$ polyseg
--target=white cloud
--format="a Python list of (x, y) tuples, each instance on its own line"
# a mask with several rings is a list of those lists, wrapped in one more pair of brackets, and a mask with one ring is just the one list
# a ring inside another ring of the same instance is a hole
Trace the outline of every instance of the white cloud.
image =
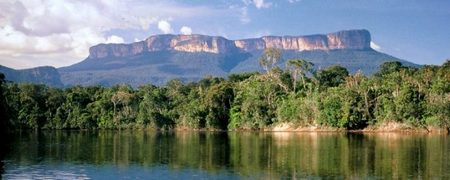
[(373, 49), (378, 51), (381, 50), (381, 47), (372, 41), (370, 43), (370, 47)]
[(257, 8), (259, 9), (264, 8), (268, 8), (272, 6), (272, 3), (268, 2), (264, 2), (264, 0), (243, 0), (244, 4), (248, 5), (252, 4)]
[(258, 9), (264, 8), (268, 8), (273, 4), (271, 3), (265, 3), (264, 0), (253, 0), (253, 2)]
[(293, 3), (300, 2), (302, 0), (288, 0), (289, 3)]
[(168, 34), (173, 32), (173, 28), (172, 30), (170, 23), (169, 22), (165, 20), (162, 20), (158, 22), (158, 29), (165, 34)]
[(113, 36), (109, 36), (107, 39), (105, 43), (112, 43), (116, 44), (123, 43), (125, 42), (123, 38), (118, 36), (112, 35)]
[(242, 9), (241, 7), (241, 14), (240, 21), (244, 24), (246, 24), (250, 22), (251, 20), (248, 15), (248, 11), (247, 7), (243, 7)]
[(186, 6), (174, 2), (154, 0), (150, 2), (141, 0), (122, 1), (118, 0), (98, 0), (84, 1), (62, 0), (23, 0), (19, 1), (13, 0), (1, 0), (0, 5), (0, 64), (18, 68), (33, 67), (39, 65), (66, 66), (80, 61), (87, 57), (91, 46), (101, 43), (121, 43), (125, 42), (123, 37), (110, 34), (112, 30), (127, 30), (131, 29), (144, 32), (148, 31), (151, 26), (158, 24), (159, 20), (172, 18), (176, 19), (196, 17), (212, 14), (213, 10), (203, 6)]
[(192, 29), (190, 27), (186, 26), (182, 26), (180, 30), (180, 33), (184, 35), (191, 35), (192, 33)]
[(246, 6), (232, 5), (228, 7), (228, 8), (236, 18), (240, 19), (239, 20), (242, 24), (246, 24), (252, 21), (248, 14), (248, 4), (244, 5)]

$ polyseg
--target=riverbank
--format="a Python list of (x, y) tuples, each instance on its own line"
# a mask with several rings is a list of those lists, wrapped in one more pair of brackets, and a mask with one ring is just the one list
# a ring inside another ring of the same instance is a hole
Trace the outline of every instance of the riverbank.
[[(421, 128), (406, 124), (402, 123), (394, 122), (390, 122), (381, 124), (368, 126), (362, 129), (351, 129), (339, 128), (316, 125), (300, 125), (292, 123), (280, 123), (276, 124), (260, 129), (250, 128), (228, 129), (199, 128), (192, 128), (184, 126), (180, 127), (166, 128), (142, 127), (136, 126), (129, 126), (117, 128), (104, 128), (82, 129), (38, 129), (41, 131), (95, 131), (99, 130), (126, 131), (130, 130), (135, 131), (144, 131), (167, 132), (340, 132), (347, 133), (345, 132), (356, 133), (413, 133), (436, 134), (450, 134), (450, 128), (438, 127), (434, 127), (430, 126)], [(32, 129), (24, 129), (20, 130), (18, 129), (14, 131), (35, 131)]]
[(362, 129), (350, 129), (330, 127), (317, 125), (300, 125), (292, 123), (280, 123), (276, 124), (260, 129), (245, 128), (233, 129), (224, 130), (224, 129), (199, 128), (181, 127), (176, 127), (172, 129), (162, 129), (146, 128), (143, 130), (164, 131), (187, 131), (210, 132), (242, 132), (246, 131), (251, 132), (340, 132), (363, 133), (419, 133), (442, 134), (450, 134), (450, 128), (429, 126), (427, 127), (416, 127), (408, 124), (395, 122), (388, 122), (380, 124), (368, 126)]
[(388, 132), (411, 133), (426, 133), (447, 134), (450, 132), (449, 128), (437, 127), (431, 127), (433, 126), (425, 127), (415, 127), (407, 124), (394, 122), (388, 122), (382, 124), (376, 125), (372, 125), (362, 129), (356, 129), (350, 130), (342, 128), (324, 127), (315, 125), (301, 126), (296, 125), (291, 123), (281, 123), (269, 128), (266, 128), (262, 131), (271, 132), (344, 132), (367, 133), (381, 133)]

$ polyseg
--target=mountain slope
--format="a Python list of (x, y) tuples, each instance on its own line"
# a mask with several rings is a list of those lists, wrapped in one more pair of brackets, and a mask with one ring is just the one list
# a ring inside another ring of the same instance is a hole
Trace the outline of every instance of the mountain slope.
[[(378, 71), (378, 68), (382, 63), (390, 61), (400, 61), (403, 65), (408, 66), (417, 66), (417, 65), (404, 60), (399, 59), (395, 57), (382, 53), (376, 51), (372, 49), (362, 50), (349, 50), (344, 49), (340, 50), (336, 50), (326, 51), (321, 50), (305, 51), (283, 51), (283, 56), (281, 60), (278, 64), (280, 67), (284, 67), (288, 59), (295, 59), (293, 58), (304, 59), (313, 63), (315, 69), (319, 69), (327, 67), (333, 65), (340, 65), (347, 68), (349, 72), (354, 73), (360, 70), (366, 75), (370, 75)], [(256, 69), (261, 70), (258, 60), (262, 53), (262, 51), (257, 52), (253, 52), (253, 56), (238, 64), (236, 67), (231, 70), (231, 73), (236, 73), (252, 71)]]
[(114, 58), (88, 59), (78, 64), (69, 67), (58, 69), (61, 73), (61, 77), (65, 84), (79, 84), (86, 85), (99, 84), (108, 86), (120, 83), (126, 83), (133, 86), (137, 86), (149, 83), (161, 85), (172, 79), (178, 78), (184, 81), (194, 81), (202, 78), (208, 75), (221, 76), (226, 76), (233, 66), (248, 58), (251, 55), (246, 53), (229, 54), (225, 54), (203, 53), (205, 52), (196, 53), (173, 51), (161, 51), (155, 52), (145, 53), (125, 58)]

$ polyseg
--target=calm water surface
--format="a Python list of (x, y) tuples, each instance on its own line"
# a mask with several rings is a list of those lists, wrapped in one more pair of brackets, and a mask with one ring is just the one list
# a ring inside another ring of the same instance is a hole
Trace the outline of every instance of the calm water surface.
[(2, 166), (0, 170), (4, 179), (43, 179), (47, 178), (68, 179), (286, 179), (290, 178), (377, 179), (419, 179), (450, 179), (450, 139), (448, 135), (376, 134), (316, 133), (287, 133), (226, 132), (221, 133), (203, 132), (170, 132), (118, 131), (49, 131), (38, 133), (22, 133), (12, 140), (7, 153), (2, 155)]

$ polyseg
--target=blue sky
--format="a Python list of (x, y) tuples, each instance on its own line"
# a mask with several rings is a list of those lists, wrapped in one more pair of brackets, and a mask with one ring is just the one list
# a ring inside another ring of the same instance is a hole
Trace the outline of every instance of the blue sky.
[(142, 40), (152, 35), (165, 33), (180, 34), (202, 34), (223, 36), (230, 39), (252, 38), (267, 35), (304, 35), (333, 32), (350, 29), (366, 29), (371, 32), (374, 45), (379, 51), (419, 64), (441, 64), (450, 57), (450, 1), (444, 0), (291, 0), (218, 0), (214, 1), (198, 0), (126, 0), (100, 0), (82, 1), (60, 0), (7, 0), (0, 2), (0, 64), (16, 68), (26, 68), (45, 65), (60, 67), (70, 65), (80, 61), (87, 57), (89, 47), (99, 43), (129, 43)]

